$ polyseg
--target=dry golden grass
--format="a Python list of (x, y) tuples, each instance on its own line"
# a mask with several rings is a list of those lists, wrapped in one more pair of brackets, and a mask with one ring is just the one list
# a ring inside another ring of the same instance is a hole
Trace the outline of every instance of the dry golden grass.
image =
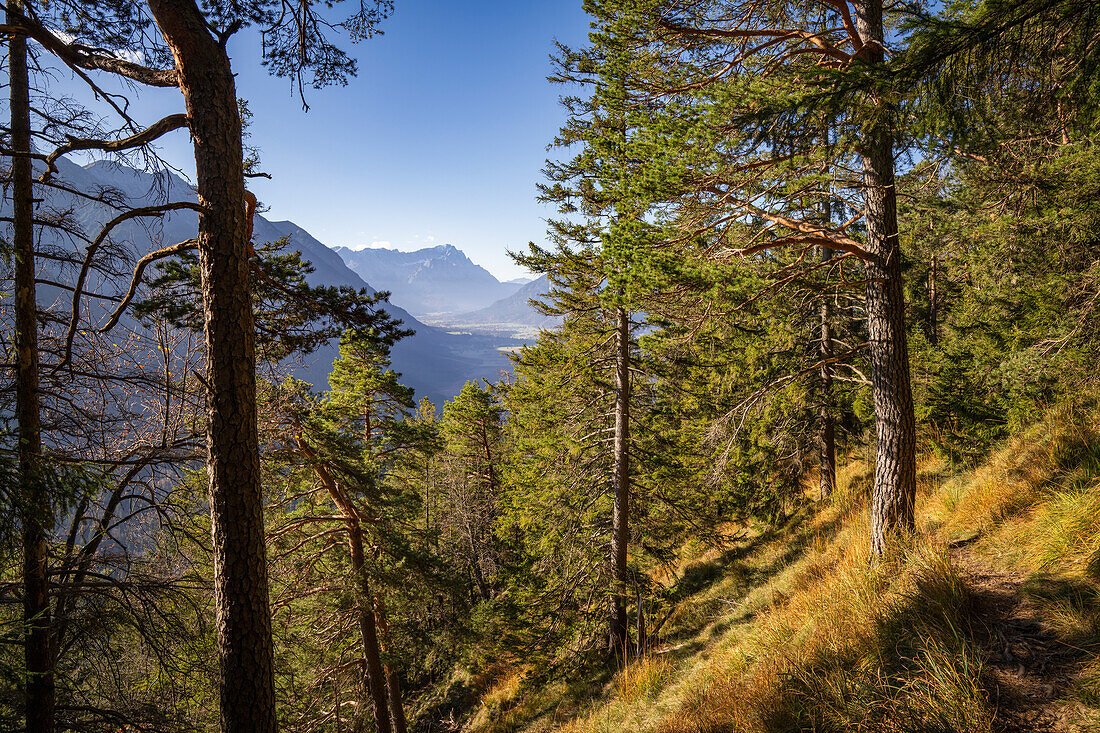
[[(766, 731), (806, 727), (822, 730), (908, 730), (913, 721), (945, 730), (987, 731), (993, 714), (977, 681), (981, 664), (964, 639), (952, 631), (966, 610), (965, 588), (939, 551), (925, 550), (874, 567), (868, 563), (869, 538), (861, 500), (844, 500), (852, 484), (867, 480), (867, 470), (860, 465), (845, 468), (837, 501), (790, 531), (756, 547), (737, 568), (739, 576), (765, 577), (763, 582), (743, 588), (736, 604), (728, 604), (725, 622), (719, 618), (696, 635), (703, 648), (685, 662), (679, 678), (670, 684), (667, 663), (641, 660), (624, 669), (615, 685), (616, 694), (565, 728), (576, 733), (608, 730), (701, 731)], [(912, 648), (912, 659), (903, 663), (895, 658), (898, 648)], [(692, 600), (695, 606), (712, 600), (713, 592)], [(720, 577), (711, 590), (732, 590)]]
[[(1077, 700), (1092, 708), (1096, 711), (1100, 711), (1100, 660), (1096, 660), (1086, 667), (1074, 688), (1073, 693)], [(1096, 720), (1100, 723), (1100, 714), (1096, 714)]]
[(630, 704), (650, 700), (656, 697), (672, 678), (676, 670), (671, 660), (666, 656), (647, 656), (631, 661), (615, 676), (615, 694), (620, 701)]
[(498, 676), (490, 683), (481, 697), (479, 706), (475, 716), (470, 723), (470, 728), (485, 730), (504, 730), (508, 728), (510, 708), (514, 707), (527, 670), (519, 666), (501, 670)]
[[(1033, 564), (1042, 565), (1050, 558), (1065, 559), (1082, 550), (1090, 552), (1096, 549), (1097, 532), (1088, 533), (1088, 523), (1098, 510), (1094, 488), (1100, 475), (1100, 414), (1091, 406), (1083, 407), (1066, 404), (1053, 409), (1043, 421), (1012, 439), (971, 474), (956, 480), (938, 497), (940, 505), (930, 508), (929, 514), (940, 521), (946, 532), (958, 535), (985, 533), (1006, 528), (1036, 537), (1032, 550), (1047, 553), (1048, 558), (1031, 557)], [(1027, 528), (1036, 512), (1046, 514), (1046, 527)], [(1065, 543), (1060, 544), (1046, 533), (1054, 527)]]
[(868, 538), (862, 521), (844, 528), (825, 552), (815, 552), (792, 567), (788, 583), (791, 592), (781, 604), (766, 603), (770, 593), (763, 588), (752, 594), (765, 604), (751, 633), (742, 640), (736, 655), (742, 662), (740, 674), (728, 658), (715, 657), (705, 683), (693, 686), (675, 711), (656, 728), (663, 733), (688, 731), (861, 730), (989, 730), (993, 714), (979, 681), (980, 663), (965, 636), (957, 632), (970, 608), (964, 585), (941, 555), (924, 550), (909, 559), (871, 567), (867, 563)]

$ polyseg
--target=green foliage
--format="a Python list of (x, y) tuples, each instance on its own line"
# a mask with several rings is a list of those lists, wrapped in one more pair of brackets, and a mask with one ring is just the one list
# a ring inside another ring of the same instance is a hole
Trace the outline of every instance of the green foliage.
[[(1086, 392), (1095, 384), (1097, 287), (1100, 283), (1100, 212), (1095, 205), (1100, 189), (1100, 165), (1095, 143), (1088, 139), (1063, 144), (1059, 138), (1028, 141), (1032, 128), (1020, 129), (1014, 116), (1000, 121), (990, 134), (1001, 138), (1002, 151), (1039, 147), (1043, 152), (1034, 159), (1012, 159), (1012, 153), (992, 163), (963, 159), (945, 178), (924, 167), (914, 170), (903, 184), (914, 194), (903, 211), (904, 233), (910, 260), (911, 301), (918, 316), (913, 342), (919, 413), (934, 444), (952, 458), (972, 460), (984, 454), (997, 440), (1035, 420), (1044, 408), (1067, 394)], [(937, 337), (934, 344), (928, 332), (930, 260), (937, 257)], [(1096, 108), (1078, 110), (1079, 115), (1096, 114)]]

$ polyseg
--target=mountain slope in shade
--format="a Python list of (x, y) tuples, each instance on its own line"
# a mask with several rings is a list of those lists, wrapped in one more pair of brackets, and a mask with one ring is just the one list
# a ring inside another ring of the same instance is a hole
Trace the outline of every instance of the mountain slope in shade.
[(446, 244), (410, 252), (386, 249), (353, 250), (346, 247), (334, 248), (352, 270), (379, 289), (391, 292), (391, 301), (418, 316), (446, 313), (458, 313), (484, 307), (516, 291), (517, 285), (513, 283), (502, 283), (482, 267), (472, 262), (463, 252), (452, 245)]
[[(388, 303), (384, 308), (416, 333), (400, 342), (393, 350), (393, 367), (403, 374), (403, 381), (414, 388), (418, 397), (427, 396), (439, 405), (453, 397), (467, 380), (486, 379), (494, 381), (511, 365), (502, 349), (519, 344), (507, 338), (452, 333), (424, 324), (400, 307)], [(174, 201), (197, 199), (191, 186), (175, 175), (161, 177), (110, 163), (93, 163), (85, 168), (62, 159), (58, 161), (59, 178), (77, 190), (91, 190), (108, 186), (124, 192), (131, 206), (149, 205), (165, 200), (165, 194)], [(297, 251), (316, 268), (307, 278), (313, 285), (344, 285), (376, 291), (345, 264), (341, 257), (291, 221), (271, 221), (257, 214), (253, 223), (256, 242), (272, 241), (289, 235), (289, 248)], [(136, 257), (155, 249), (196, 236), (198, 213), (186, 210), (174, 212), (160, 220), (127, 221), (115, 229), (111, 239), (127, 243), (126, 248)], [(73, 205), (84, 230), (94, 233), (118, 213), (103, 205), (76, 199), (68, 194), (53, 194), (47, 205), (62, 209)], [(327, 388), (327, 376), (339, 348), (332, 342), (291, 366), (294, 375), (321, 389)], [(109, 292), (126, 287), (127, 283), (88, 282), (98, 292)], [(93, 312), (87, 302), (88, 314), (98, 323), (105, 319), (106, 312)], [(41, 296), (58, 297), (44, 288)], [(71, 244), (59, 242), (57, 246), (72, 248)]]
[(551, 328), (559, 323), (559, 319), (542, 314), (528, 302), (533, 299), (540, 299), (548, 293), (550, 285), (545, 275), (526, 284), (513, 294), (499, 300), (484, 308), (456, 315), (453, 319), (456, 324), (466, 325), (499, 324), (514, 324), (542, 328)]

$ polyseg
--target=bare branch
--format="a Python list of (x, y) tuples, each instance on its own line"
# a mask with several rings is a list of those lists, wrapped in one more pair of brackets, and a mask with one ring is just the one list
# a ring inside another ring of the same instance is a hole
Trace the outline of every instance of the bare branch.
[(109, 332), (117, 324), (123, 313), (135, 295), (143, 273), (147, 266), (154, 261), (178, 254), (198, 246), (198, 239), (190, 239), (183, 242), (151, 252), (140, 259), (137, 264), (128, 290), (122, 302), (114, 312), (106, 324), (98, 330), (102, 333)]
[(24, 35), (33, 39), (72, 68), (106, 71), (150, 86), (169, 87), (178, 86), (178, 72), (174, 69), (154, 69), (119, 58), (98, 53), (93, 49), (81, 44), (66, 43), (43, 25), (13, 8), (9, 7), (7, 11), (8, 18), (16, 20), (17, 24), (0, 25), (0, 33), (8, 35)]
[(167, 133), (189, 125), (187, 115), (180, 113), (163, 118), (137, 134), (120, 140), (103, 140), (79, 138), (70, 138), (68, 142), (61, 146), (44, 158), (48, 168), (39, 179), (44, 182), (57, 172), (55, 161), (60, 157), (74, 151), (95, 149), (107, 152), (116, 152), (141, 147), (157, 139)]
[[(116, 226), (128, 220), (141, 217), (159, 217), (171, 211), (186, 209), (203, 212), (204, 208), (193, 202), (174, 202), (166, 204), (139, 208), (126, 211), (108, 222), (87, 249), (86, 255), (74, 289), (72, 312), (66, 339), (65, 356), (55, 369), (61, 369), (71, 361), (72, 344), (77, 330), (80, 313), (80, 299), (83, 292), (83, 287), (94, 256), (105, 239)], [(130, 293), (116, 312), (116, 317), (126, 307), (135, 288), (132, 283)], [(103, 330), (109, 332), (110, 326)], [(139, 263), (140, 270), (145, 268)]]

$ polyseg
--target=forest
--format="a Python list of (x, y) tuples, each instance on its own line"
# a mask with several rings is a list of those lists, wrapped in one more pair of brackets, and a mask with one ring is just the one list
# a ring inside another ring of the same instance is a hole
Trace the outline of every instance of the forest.
[[(582, 0), (591, 28), (584, 44), (557, 43), (551, 78), (566, 114), (532, 194), (556, 211), (543, 238), (509, 255), (552, 287), (534, 306), (554, 322), (513, 354), (510, 374), (472, 382), (442, 405), (415, 394), (391, 364), (391, 348), (415, 334), (387, 312), (386, 293), (315, 283), (292, 238), (265, 243), (252, 236), (259, 203), (247, 184), (267, 172), (228, 47), (237, 33), (259, 37), (264, 69), (296, 90), (289, 106), (336, 94), (359, 73), (353, 44), (369, 45), (406, 2), (319, 0), (7, 0), (2, 27), (8, 115), (0, 124), (0, 344), (0, 730), (266, 733), (584, 731), (934, 731), (1100, 731), (1100, 3), (1078, 0)], [(175, 133), (194, 147), (193, 191), (165, 187), (140, 205), (109, 183), (77, 188), (65, 172), (94, 160), (155, 172), (167, 170), (157, 145)], [(290, 364), (338, 342), (327, 386), (294, 379)], [(151, 122), (130, 105), (153, 90), (180, 90), (176, 112)], [(178, 237), (166, 217), (187, 213), (197, 228)]]

